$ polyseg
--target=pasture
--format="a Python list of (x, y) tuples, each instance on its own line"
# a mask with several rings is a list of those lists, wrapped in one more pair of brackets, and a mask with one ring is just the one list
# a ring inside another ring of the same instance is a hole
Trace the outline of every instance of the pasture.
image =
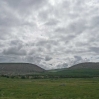
[(0, 77), (0, 99), (99, 99), (99, 78), (67, 78), (61, 79), (63, 78), (55, 79), (22, 79), (12, 78), (14, 79), (8, 78)]

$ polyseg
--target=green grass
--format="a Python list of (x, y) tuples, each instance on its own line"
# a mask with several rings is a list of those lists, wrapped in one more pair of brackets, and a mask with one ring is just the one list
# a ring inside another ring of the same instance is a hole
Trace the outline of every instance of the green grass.
[(99, 78), (73, 78), (57, 79), (18, 79), (4, 78), (0, 77), (0, 99), (99, 99)]

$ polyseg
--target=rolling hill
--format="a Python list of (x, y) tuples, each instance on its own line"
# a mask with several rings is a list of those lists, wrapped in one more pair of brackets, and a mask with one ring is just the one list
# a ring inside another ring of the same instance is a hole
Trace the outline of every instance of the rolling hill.
[(87, 63), (81, 63), (71, 66), (71, 67), (58, 70), (54, 70), (56, 72), (52, 72), (54, 71), (52, 70), (48, 71), (51, 73), (47, 74), (53, 76), (51, 77), (55, 76), (53, 77), (66, 78), (86, 78), (95, 77), (99, 77), (99, 63), (85, 62)]
[(99, 63), (87, 62), (85, 63), (80, 63), (72, 66), (67, 69), (99, 69)]
[(27, 63), (0, 63), (0, 74), (24, 74), (37, 73), (44, 72), (45, 70), (38, 66), (33, 64)]
[(31, 75), (33, 79), (34, 78), (86, 78), (99, 77), (99, 63), (85, 62), (87, 63), (83, 63), (77, 64), (68, 68), (57, 69), (51, 70), (45, 70), (38, 66), (33, 64), (25, 63), (0, 63), (0, 74), (3, 75), (1, 74), (8, 75)]

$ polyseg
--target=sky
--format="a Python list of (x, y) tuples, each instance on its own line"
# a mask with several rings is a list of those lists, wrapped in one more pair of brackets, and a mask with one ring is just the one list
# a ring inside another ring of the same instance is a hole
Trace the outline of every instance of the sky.
[(0, 62), (23, 62), (36, 64), (41, 67), (47, 69), (66, 68), (78, 63), (85, 62), (99, 62), (99, 0), (0, 0)]

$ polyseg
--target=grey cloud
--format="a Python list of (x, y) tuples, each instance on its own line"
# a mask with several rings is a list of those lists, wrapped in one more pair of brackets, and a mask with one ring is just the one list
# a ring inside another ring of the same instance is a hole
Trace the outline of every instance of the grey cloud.
[(35, 55), (33, 56), (29, 56), (25, 57), (25, 60), (28, 62), (39, 65), (40, 67), (40, 62), (44, 59), (40, 57), (39, 57)]
[(83, 60), (81, 56), (74, 56), (74, 60), (75, 59), (73, 64), (77, 64), (78, 63), (83, 61), (81, 60)]
[(54, 26), (58, 24), (59, 21), (54, 19), (50, 19), (49, 21), (44, 24), (46, 25), (51, 26), (55, 25)]
[(18, 1), (12, 0), (8, 0), (7, 3), (11, 6), (15, 8), (27, 9), (25, 8), (30, 7), (32, 6), (37, 8), (40, 7), (41, 7), (42, 3), (45, 3), (47, 1), (45, 0), (27, 0), (29, 1), (25, 0), (19, 0), (21, 1), (17, 0)]
[(19, 23), (20, 25), (20, 20), (17, 20), (19, 19), (14, 16), (16, 15), (13, 15), (7, 14), (6, 17), (2, 18), (0, 18), (0, 26), (5, 27), (14, 26), (18, 26)]
[(8, 46), (9, 44), (9, 47), (6, 47), (4, 48), (2, 53), (5, 55), (14, 55), (12, 56), (16, 55), (20, 55), (18, 56), (24, 55), (28, 54), (27, 53), (25, 49), (24, 48), (23, 42), (17, 39), (16, 40), (12, 40), (6, 45)]
[(74, 34), (78, 33), (76, 34), (81, 33), (86, 30), (86, 20), (79, 19), (79, 20), (75, 22), (70, 24), (68, 28), (68, 32), (70, 33), (74, 33), (72, 32), (76, 33)]
[(56, 29), (55, 32), (64, 33), (66, 33), (66, 28), (60, 28), (60, 27)]
[(20, 0), (15, 1), (17, 0), (6, 0), (8, 1), (4, 0), (5, 2), (13, 6), (14, 7), (18, 7), (22, 1), (23, 0), (18, 1)]
[(24, 50), (19, 49), (15, 47), (10, 47), (12, 48), (5, 49), (3, 50), (3, 54), (6, 55), (17, 55), (21, 56), (22, 55), (26, 55), (26, 51)]
[(66, 63), (61, 64), (57, 65), (57, 68), (67, 68), (68, 66), (68, 64)]
[[(58, 35), (54, 35), (53, 38), (58, 37), (56, 38), (60, 38), (60, 40), (63, 40), (67, 43), (68, 40), (72, 40), (76, 37), (81, 34), (85, 31), (86, 31), (87, 26), (86, 25), (86, 20), (80, 19), (79, 20), (69, 23), (67, 27), (62, 26), (64, 27), (58, 27), (53, 31)], [(68, 34), (69, 34), (69, 35), (68, 36)]]
[(38, 16), (44, 23), (48, 18), (49, 20), (49, 12), (47, 11), (40, 11)]
[(5, 27), (7, 28), (0, 28), (0, 39), (8, 39), (10, 37), (12, 30), (13, 29), (9, 28)]
[[(37, 51), (39, 51), (39, 49), (35, 47), (34, 47), (30, 49), (28, 53), (28, 55), (34, 55), (38, 53), (39, 54), (41, 53)], [(43, 50), (42, 49), (42, 51), (43, 51)]]
[(92, 47), (88, 48), (91, 49), (89, 50), (97, 54), (99, 53), (99, 47)]
[(8, 60), (7, 57), (5, 57), (1, 56), (0, 59), (1, 64), (2, 62), (6, 62), (10, 61), (8, 57)]
[(78, 60), (82, 60), (83, 59), (79, 56), (74, 56), (74, 58)]
[(14, 45), (15, 46), (20, 45), (21, 47), (23, 42), (17, 39), (16, 40), (12, 40), (10, 41), (10, 45)]
[(63, 68), (67, 68), (68, 66), (68, 64), (67, 63), (63, 63), (62, 66)]
[[(20, 24), (21, 20), (20, 21), (16, 13), (12, 11), (14, 10), (12, 9), (10, 9), (9, 6), (5, 5), (1, 3), (0, 6), (0, 10), (1, 14), (0, 19), (0, 27), (4, 27), (6, 30), (6, 26), (7, 27), (13, 26), (11, 27), (15, 26), (19, 26), (17, 25)], [(2, 5), (3, 5), (3, 6), (2, 7)]]
[(36, 46), (44, 46), (47, 47), (45, 46), (55, 45), (55, 47), (58, 43), (58, 42), (52, 39), (53, 40), (48, 39), (50, 40), (41, 40), (36, 43)]
[(60, 39), (62, 42), (63, 40), (65, 44), (67, 44), (73, 40), (75, 37), (76, 39), (76, 35), (65, 35), (67, 36), (63, 35), (62, 35)]
[(99, 27), (99, 16), (95, 16), (91, 18), (91, 24), (90, 28), (95, 28)]
[(77, 41), (76, 46), (80, 46), (87, 47), (89, 44), (85, 42), (78, 42)]
[(70, 2), (68, 0), (64, 0), (63, 4), (62, 2), (62, 7), (67, 8), (71, 7), (70, 6)]
[(4, 54), (3, 56), (0, 56), (0, 61), (1, 63), (5, 62), (9, 62), (7, 63), (12, 62), (25, 62), (20, 58), (22, 57), (17, 56), (19, 57), (13, 56), (6, 56), (6, 58)]
[(52, 58), (48, 56), (46, 56), (45, 59), (45, 61), (50, 61)]

